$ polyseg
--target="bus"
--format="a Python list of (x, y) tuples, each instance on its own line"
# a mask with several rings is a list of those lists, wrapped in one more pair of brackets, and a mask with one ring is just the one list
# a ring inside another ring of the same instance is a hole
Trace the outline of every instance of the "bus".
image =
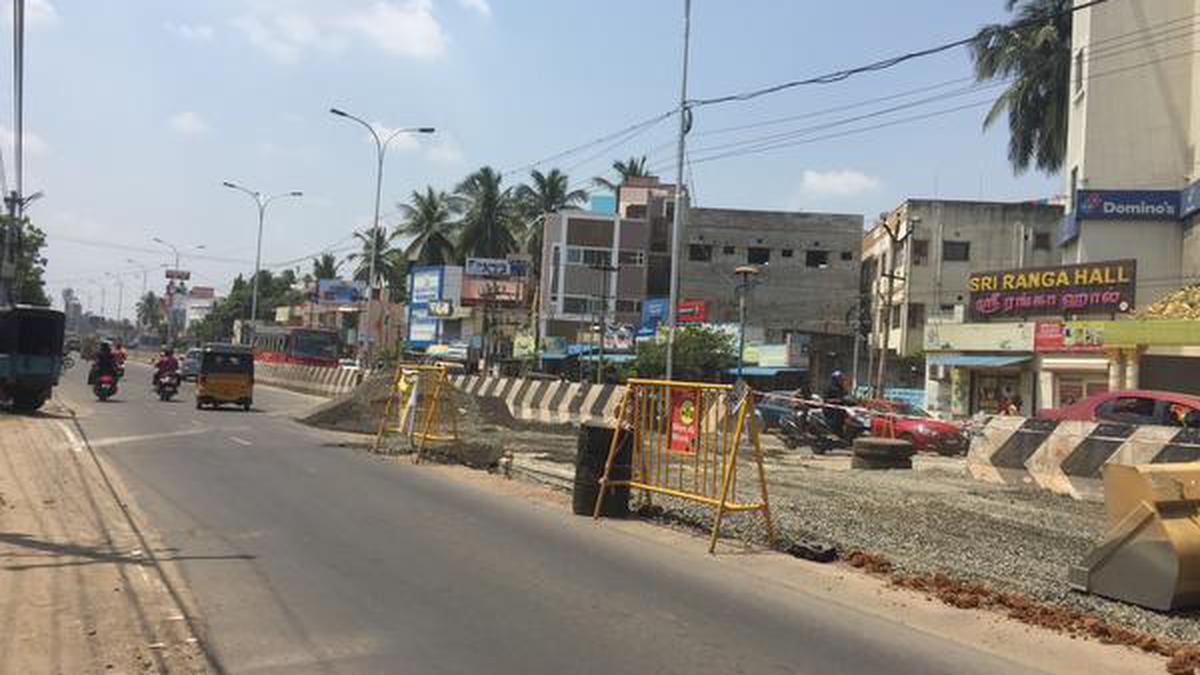
[(253, 343), (254, 357), (257, 362), (324, 366), (333, 367), (337, 365), (339, 352), (339, 337), (337, 332), (333, 330), (285, 326), (260, 326), (255, 331)]

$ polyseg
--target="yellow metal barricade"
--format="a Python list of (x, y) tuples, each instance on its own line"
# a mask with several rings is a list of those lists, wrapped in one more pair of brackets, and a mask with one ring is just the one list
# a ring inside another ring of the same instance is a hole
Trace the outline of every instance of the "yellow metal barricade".
[(453, 402), (453, 387), (449, 380), (449, 366), (442, 364), (433, 365), (405, 363), (398, 365), (374, 446), (377, 452), (388, 433), (401, 433), (407, 437), (415, 450), (414, 461), (420, 463), (427, 444), (431, 442), (454, 442), (458, 440), (458, 411)]
[[(598, 518), (605, 494), (610, 487), (625, 485), (646, 491), (647, 496), (657, 493), (705, 504), (715, 509), (709, 552), (714, 552), (724, 514), (728, 511), (762, 511), (769, 540), (774, 545), (774, 532), (769, 506), (765, 468), (751, 392), (738, 396), (731, 385), (639, 379), (630, 379), (623, 399), (617, 410), (616, 425), (600, 485), (594, 516)], [(759, 500), (742, 502), (738, 496), (738, 450), (747, 434), (759, 484)], [(630, 479), (612, 479), (614, 458), (625, 434), (632, 434)]]

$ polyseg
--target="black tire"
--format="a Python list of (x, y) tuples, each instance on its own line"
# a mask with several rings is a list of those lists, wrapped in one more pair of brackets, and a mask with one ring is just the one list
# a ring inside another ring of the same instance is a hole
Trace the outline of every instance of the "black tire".
[(796, 449), (800, 446), (796, 439), (789, 435), (785, 435), (782, 437), (782, 441), (786, 449), (792, 450)]
[(23, 413), (31, 413), (41, 408), (47, 399), (45, 392), (21, 390), (12, 393), (12, 407), (15, 411)]

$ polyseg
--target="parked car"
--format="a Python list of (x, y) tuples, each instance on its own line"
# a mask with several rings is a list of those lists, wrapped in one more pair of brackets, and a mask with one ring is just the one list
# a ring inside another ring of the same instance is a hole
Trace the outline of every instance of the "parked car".
[(1097, 394), (1062, 408), (1040, 410), (1036, 416), (1044, 419), (1112, 422), (1116, 423), (1200, 427), (1200, 397), (1181, 393), (1147, 390), (1124, 390)]
[(191, 381), (195, 380), (199, 372), (203, 351), (198, 348), (194, 348), (187, 351), (180, 363), (179, 373), (182, 380), (187, 381)]
[[(969, 437), (961, 424), (936, 419), (920, 407), (900, 401), (868, 401), (863, 405), (876, 413), (871, 426), (871, 435), (891, 435), (911, 442), (915, 450), (936, 453), (948, 456), (965, 454), (969, 447)], [(892, 427), (889, 431), (886, 427), (889, 422)]]
[(344, 358), (338, 360), (338, 367), (342, 369), (353, 370), (357, 370), (361, 369), (360, 363), (357, 359), (349, 358)]

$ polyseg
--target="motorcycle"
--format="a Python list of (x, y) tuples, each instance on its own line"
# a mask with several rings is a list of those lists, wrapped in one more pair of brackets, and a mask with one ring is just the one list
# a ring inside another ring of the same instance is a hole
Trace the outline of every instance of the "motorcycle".
[(117, 379), (114, 375), (107, 373), (97, 376), (93, 389), (95, 395), (101, 402), (106, 401), (117, 393)]
[(164, 402), (168, 401), (177, 394), (180, 383), (180, 378), (177, 372), (169, 372), (161, 375), (156, 379), (155, 388), (160, 400)]
[(789, 449), (795, 449), (803, 445), (809, 446), (815, 455), (823, 455), (834, 449), (843, 449), (851, 447), (855, 439), (869, 432), (869, 419), (861, 412), (855, 409), (846, 409), (840, 433), (833, 430), (824, 406), (810, 406), (783, 417), (779, 423), (779, 434), (785, 446)]

